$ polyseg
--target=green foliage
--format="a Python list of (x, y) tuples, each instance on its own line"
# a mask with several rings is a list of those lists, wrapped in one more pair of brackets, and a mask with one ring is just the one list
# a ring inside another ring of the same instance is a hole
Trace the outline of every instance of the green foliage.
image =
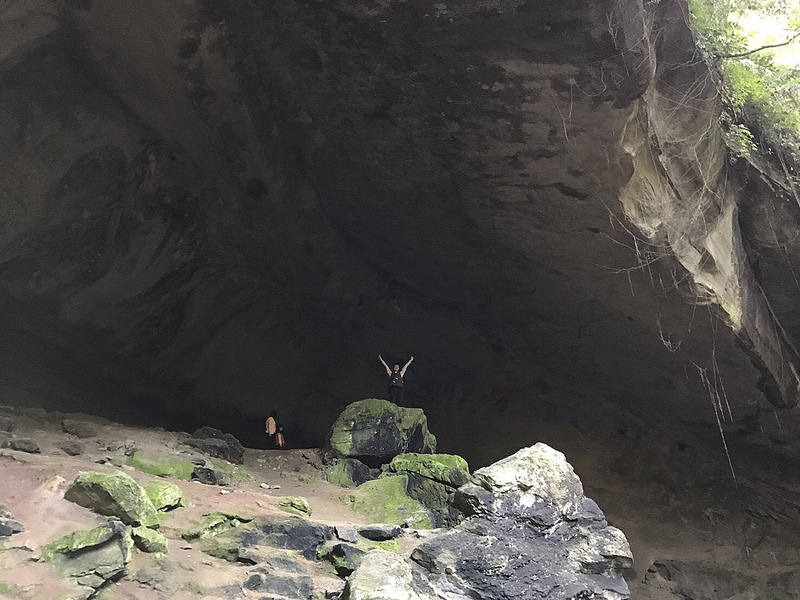
[(724, 142), (733, 155), (738, 158), (747, 158), (751, 156), (753, 152), (757, 152), (758, 148), (755, 142), (752, 132), (743, 124), (731, 122), (730, 112), (724, 112), (721, 117), (722, 130)]
[[(758, 145), (790, 148), (797, 145), (800, 128), (800, 70), (783, 60), (797, 52), (798, 41), (783, 45), (800, 32), (800, 13), (796, 3), (791, 0), (690, 0), (691, 23), (697, 37), (698, 45), (715, 64), (721, 74), (725, 106), (722, 122), (724, 138), (733, 155), (748, 158)], [(770, 39), (762, 35), (764, 29), (784, 32)]]

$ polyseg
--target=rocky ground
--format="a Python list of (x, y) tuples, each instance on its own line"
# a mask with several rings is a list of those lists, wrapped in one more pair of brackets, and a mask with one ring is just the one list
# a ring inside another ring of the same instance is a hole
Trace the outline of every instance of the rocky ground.
[[(397, 539), (375, 542), (353, 533), (353, 528), (376, 523), (375, 512), (364, 511), (359, 491), (326, 482), (329, 471), (318, 450), (244, 450), (241, 466), (213, 457), (215, 442), (200, 450), (187, 433), (128, 427), (88, 416), (0, 406), (0, 433), (0, 504), (7, 510), (0, 518), (0, 568), (0, 598), (29, 599), (76, 598), (85, 593), (44, 559), (49, 544), (72, 532), (90, 530), (106, 523), (107, 519), (63, 497), (80, 472), (127, 473), (143, 486), (170, 480), (179, 487), (185, 497), (185, 506), (164, 513), (158, 530), (165, 536), (168, 551), (154, 553), (133, 549), (123, 577), (113, 575), (97, 596), (105, 599), (276, 598), (336, 597), (346, 582), (335, 570), (336, 560), (318, 559), (319, 540), (292, 547), (283, 541), (268, 548), (259, 542), (247, 551), (203, 538), (187, 540), (210, 515), (228, 515), (236, 524), (256, 522), (263, 532), (265, 523), (299, 522), (331, 527), (322, 547), (330, 548), (351, 535), (361, 549), (382, 548), (407, 558), (418, 545), (438, 539), (435, 530), (408, 528)], [(687, 472), (676, 472), (670, 455), (630, 456), (628, 463), (609, 464), (612, 440), (607, 448), (577, 462), (577, 473), (591, 482), (585, 492), (599, 503), (611, 523), (627, 534), (636, 562), (625, 574), (633, 598), (660, 600), (743, 600), (800, 598), (800, 551), (796, 544), (800, 506), (790, 481), (783, 487), (751, 474), (740, 474), (737, 486), (710, 468), (699, 454)], [(208, 467), (226, 485), (215, 485), (147, 474), (139, 456), (188, 461)], [(307, 521), (287, 514), (286, 499), (305, 498), (312, 512)], [(657, 447), (656, 440), (639, 440), (643, 454)], [(305, 530), (288, 534), (297, 537), (317, 535)], [(274, 590), (265, 581), (279, 582), (285, 588)], [(544, 597), (512, 594), (506, 597)]]

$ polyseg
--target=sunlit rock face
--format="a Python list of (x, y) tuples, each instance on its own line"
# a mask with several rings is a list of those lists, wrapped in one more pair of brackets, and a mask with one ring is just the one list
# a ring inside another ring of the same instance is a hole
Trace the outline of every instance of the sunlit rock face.
[[(293, 444), (319, 443), (340, 409), (353, 400), (382, 394), (387, 383), (377, 353), (394, 362), (417, 357), (406, 378), (406, 402), (424, 407), (442, 448), (485, 462), (535, 440), (559, 421), (619, 431), (626, 411), (662, 428), (680, 425), (680, 436), (717, 442), (715, 407), (722, 384), (738, 418), (754, 429), (776, 421), (756, 382), (784, 364), (750, 360), (716, 308), (696, 305), (696, 282), (649, 215), (640, 184), (662, 198), (668, 183), (647, 118), (666, 108), (647, 103), (670, 69), (669, 43), (685, 50), (686, 32), (676, 25), (674, 38), (651, 35), (675, 5), (666, 1), (645, 10), (632, 2), (337, 2), (69, 1), (58, 4), (25, 0), (0, 12), (0, 286), (2, 290), (0, 383), (13, 402), (101, 412), (125, 419), (186, 428), (207, 424), (236, 433), (247, 445), (263, 444), (262, 419), (275, 408)], [(765, 240), (761, 225), (736, 225), (738, 216), (767, 210), (758, 205), (725, 214), (729, 233), (738, 227), (752, 239)], [(771, 260), (760, 269), (768, 292), (782, 271)], [(749, 241), (738, 249), (744, 265)]]

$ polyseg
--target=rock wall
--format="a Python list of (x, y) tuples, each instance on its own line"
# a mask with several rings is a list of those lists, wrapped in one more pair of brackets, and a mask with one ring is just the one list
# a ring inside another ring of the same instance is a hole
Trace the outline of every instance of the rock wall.
[[(717, 73), (704, 60), (687, 25), (688, 8), (683, 1), (620, 11), (619, 36), (630, 55), (629, 64), (651, 78), (622, 137), (622, 145), (633, 159), (634, 173), (619, 195), (626, 215), (642, 233), (650, 255), (663, 252), (675, 257), (691, 280), (695, 302), (717, 304), (724, 312), (730, 327), (745, 338), (777, 386), (778, 392), (766, 395), (778, 407), (789, 408), (796, 406), (800, 387), (798, 372), (800, 357), (791, 339), (771, 307), (765, 291), (753, 272), (751, 256), (758, 253), (765, 240), (745, 239), (740, 221), (745, 218), (739, 206), (754, 199), (745, 197), (754, 190), (745, 187), (748, 178), (756, 175), (751, 167), (749, 173), (730, 156), (724, 142), (720, 122), (722, 106), (722, 84)], [(772, 190), (759, 194), (759, 201), (769, 204), (786, 202)], [(787, 256), (785, 268), (792, 270), (792, 263)]]

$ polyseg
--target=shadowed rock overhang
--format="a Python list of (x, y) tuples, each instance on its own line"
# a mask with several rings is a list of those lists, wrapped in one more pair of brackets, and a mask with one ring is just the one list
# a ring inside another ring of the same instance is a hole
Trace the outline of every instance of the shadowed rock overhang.
[[(3, 334), (0, 378), (7, 393), (32, 404), (107, 412), (123, 418), (189, 428), (212, 422), (252, 444), (260, 439), (260, 416), (277, 407), (299, 443), (318, 443), (341, 407), (385, 386), (375, 355), (417, 356), (405, 394), (451, 430), (440, 437), (446, 446), (478, 437), (475, 422), (496, 422), (514, 447), (532, 418), (559, 419), (617, 405), (658, 423), (710, 423), (728, 390), (739, 418), (774, 414), (762, 399), (787, 409), (797, 403), (796, 244), (797, 205), (752, 168), (729, 162), (717, 128), (717, 82), (694, 49), (683, 2), (406, 1), (140, 2), (26, 0), (0, 11), (0, 278)], [(721, 329), (719, 314), (736, 334)]]

